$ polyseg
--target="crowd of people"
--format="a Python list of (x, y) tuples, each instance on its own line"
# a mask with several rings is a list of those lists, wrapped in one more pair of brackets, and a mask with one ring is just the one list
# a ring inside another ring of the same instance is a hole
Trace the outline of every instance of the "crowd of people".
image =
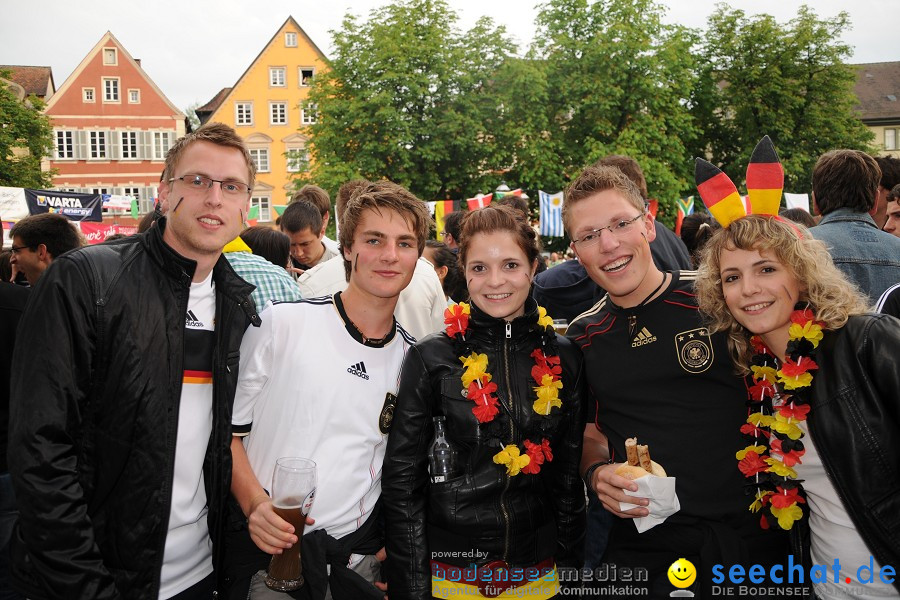
[[(478, 210), (448, 214), (439, 241), (429, 240), (434, 224), (424, 201), (391, 181), (348, 180), (336, 194), (337, 241), (325, 236), (332, 205), (326, 190), (310, 184), (296, 192), (275, 227), (246, 225), (256, 168), (242, 139), (226, 125), (210, 123), (178, 140), (167, 153), (156, 210), (143, 220), (138, 234), (87, 247), (64, 217), (33, 215), (15, 223), (7, 266), (0, 259), (0, 546), (0, 599), (361, 599), (621, 597), (732, 596), (872, 599), (898, 597), (900, 556), (900, 368), (900, 161), (846, 149), (825, 153), (814, 167), (811, 189), (819, 217), (778, 212), (783, 172), (768, 137), (753, 151), (747, 176), (751, 215), (727, 175), (698, 158), (698, 192), (710, 210), (685, 218), (680, 238), (650, 215), (646, 180), (637, 160), (614, 154), (585, 167), (567, 187), (562, 215), (573, 259), (544, 255), (522, 198), (504, 198)], [(276, 459), (304, 457), (317, 463), (315, 501), (300, 530), (276, 509), (271, 492)], [(269, 560), (300, 544), (304, 583), (296, 592), (275, 591), (266, 583)], [(636, 479), (621, 468), (637, 449), (667, 472)], [(732, 566), (773, 575), (749, 592)], [(672, 578), (677, 559), (689, 561), (697, 579)], [(816, 578), (819, 565), (835, 573)]]

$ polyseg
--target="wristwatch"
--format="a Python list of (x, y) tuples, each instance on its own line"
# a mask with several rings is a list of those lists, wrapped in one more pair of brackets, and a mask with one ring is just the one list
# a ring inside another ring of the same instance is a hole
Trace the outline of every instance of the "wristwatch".
[(605, 461), (601, 461), (594, 463), (588, 467), (584, 474), (583, 479), (588, 490), (593, 490), (591, 483), (594, 472), (600, 467), (608, 464), (612, 464), (614, 462), (611, 458)]

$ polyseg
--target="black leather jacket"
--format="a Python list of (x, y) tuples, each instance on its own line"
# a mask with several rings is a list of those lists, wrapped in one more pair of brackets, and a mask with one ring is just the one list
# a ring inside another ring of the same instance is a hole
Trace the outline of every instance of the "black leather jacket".
[[(162, 241), (165, 219), (145, 233), (117, 242), (80, 249), (57, 258), (37, 283), (21, 323), (13, 368), (9, 464), (21, 513), (11, 543), (13, 584), (29, 598), (157, 599), (170, 506), (183, 366), (183, 339), (190, 284), (196, 264), (175, 253)], [(204, 482), (209, 505), (208, 520), (217, 565), (224, 502), (229, 492), (231, 472), (230, 423), (238, 370), (240, 341), (249, 322), (259, 323), (250, 295), (253, 287), (237, 277), (223, 256), (213, 270), (216, 287), (216, 317), (213, 365), (213, 428), (204, 464)]]
[[(443, 332), (429, 336), (411, 349), (404, 362), (395, 413), (385, 458), (382, 485), (383, 512), (385, 520), (388, 578), (391, 600), (432, 597), (430, 559), (460, 566), (503, 560), (512, 566), (527, 567), (552, 557), (559, 566), (580, 567), (584, 529), (584, 489), (578, 473), (584, 425), (584, 387), (583, 360), (577, 347), (564, 337), (555, 336), (563, 369), (562, 407), (548, 420), (533, 412), (535, 384), (530, 372), (535, 360), (529, 356), (541, 344), (536, 303), (529, 298), (525, 315), (509, 323), (487, 316), (472, 305), (470, 336), (476, 352), (485, 353), (502, 408), (492, 423), (479, 425), (472, 411), (473, 403), (462, 395), (462, 363), (452, 340)], [(539, 474), (507, 476), (505, 468), (491, 460), (504, 444), (523, 443), (523, 431), (532, 430), (540, 421), (547, 421), (543, 436), (549, 438), (554, 460), (543, 465)], [(458, 450), (461, 475), (444, 483), (430, 484), (427, 457), (434, 433), (432, 417), (446, 415), (448, 441)]]
[[(813, 379), (812, 405), (808, 417), (810, 438), (820, 456), (829, 478), (868, 549), (880, 564), (896, 566), (900, 563), (900, 364), (900, 322), (889, 315), (855, 315), (838, 331), (826, 332), (816, 354), (817, 369)], [(794, 553), (809, 562), (808, 531), (801, 527), (793, 530)], [(900, 591), (900, 583), (896, 578), (893, 585)]]

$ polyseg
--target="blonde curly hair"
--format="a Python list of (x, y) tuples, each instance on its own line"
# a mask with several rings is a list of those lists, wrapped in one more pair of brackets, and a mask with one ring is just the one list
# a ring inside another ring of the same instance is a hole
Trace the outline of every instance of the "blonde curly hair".
[(770, 251), (781, 264), (794, 276), (804, 289), (801, 293), (801, 301), (808, 302), (817, 319), (824, 322), (826, 329), (837, 329), (843, 326), (851, 315), (869, 311), (868, 301), (834, 264), (824, 243), (813, 238), (804, 226), (768, 216), (751, 215), (736, 220), (714, 234), (703, 251), (696, 283), (696, 290), (700, 309), (708, 319), (711, 332), (727, 331), (729, 351), (739, 374), (748, 374), (752, 351), (749, 343), (750, 333), (732, 316), (725, 302), (720, 273), (720, 258), (723, 250), (747, 250)]

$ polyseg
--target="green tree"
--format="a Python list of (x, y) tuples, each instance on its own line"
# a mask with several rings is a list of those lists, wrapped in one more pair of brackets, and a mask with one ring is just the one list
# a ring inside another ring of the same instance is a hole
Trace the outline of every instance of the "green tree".
[(8, 72), (0, 72), (0, 186), (23, 187), (42, 189), (50, 186), (52, 182), (52, 172), (41, 171), (41, 160), (51, 155), (53, 147), (53, 133), (50, 119), (41, 112), (45, 103), (33, 95), (23, 100), (19, 97), (4, 78), (9, 76)]
[(402, 0), (373, 11), (367, 19), (360, 20), (348, 13), (339, 31), (333, 31), (334, 56), (327, 71), (317, 75), (308, 100), (318, 108), (317, 122), (309, 127), (312, 172), (297, 181), (312, 181), (332, 191), (351, 177), (386, 178), (405, 186), (425, 200), (448, 197), (459, 198), (500, 181), (490, 170), (511, 160), (511, 152), (498, 135), (504, 128), (504, 113), (499, 107), (494, 76), (513, 47), (502, 27), (495, 27), (489, 19), (482, 19), (465, 34), (456, 27), (457, 16), (443, 0)]
[(854, 93), (855, 71), (844, 62), (850, 57), (850, 47), (839, 40), (850, 24), (847, 12), (830, 19), (821, 19), (808, 7), (802, 6), (793, 20), (782, 26), (770, 15), (748, 16), (742, 11), (721, 4), (709, 20), (707, 34), (700, 53), (702, 57), (699, 81), (692, 99), (692, 111), (704, 133), (692, 149), (698, 156), (707, 156), (737, 182), (743, 177), (752, 148), (766, 134), (772, 138), (785, 170), (785, 190), (800, 192), (809, 191), (812, 168), (820, 155), (833, 148), (867, 149), (872, 136), (853, 109), (858, 102)]
[[(522, 145), (526, 157), (538, 158), (532, 163), (517, 161), (514, 171), (520, 175), (523, 184), (561, 187), (586, 165), (609, 153), (629, 154), (641, 164), (647, 178), (650, 195), (659, 199), (663, 220), (670, 221), (675, 199), (688, 186), (691, 164), (685, 141), (698, 136), (687, 102), (695, 80), (695, 62), (691, 49), (697, 38), (691, 30), (662, 23), (663, 6), (654, 0), (551, 0), (541, 6), (537, 19), (538, 29), (530, 58), (543, 61), (543, 77), (534, 77), (540, 91), (531, 91), (544, 114), (530, 117), (535, 129)], [(537, 143), (542, 148), (529, 150)]]
[(184, 111), (190, 125), (192, 131), (196, 131), (201, 125), (200, 120), (196, 113), (196, 109), (202, 105), (200, 101), (195, 101), (188, 106)]

